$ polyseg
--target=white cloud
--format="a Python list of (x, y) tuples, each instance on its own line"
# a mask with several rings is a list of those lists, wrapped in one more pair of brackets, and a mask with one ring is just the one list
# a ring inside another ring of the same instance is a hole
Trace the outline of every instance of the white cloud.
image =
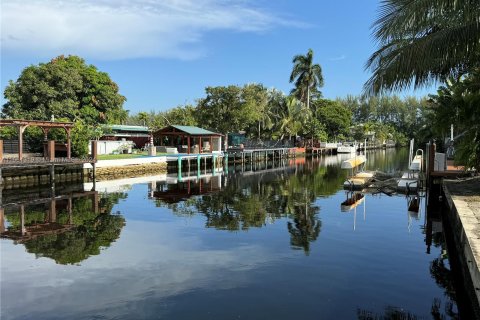
[(193, 59), (203, 55), (206, 49), (201, 42), (209, 31), (226, 30), (240, 32), (264, 32), (276, 26), (302, 26), (298, 22), (281, 18), (244, 0), (87, 0), (3, 0), (1, 6), (1, 40), (2, 50), (7, 53), (47, 56), (60, 53), (77, 54), (88, 57), (104, 59), (117, 59), (143, 57), (153, 57)]

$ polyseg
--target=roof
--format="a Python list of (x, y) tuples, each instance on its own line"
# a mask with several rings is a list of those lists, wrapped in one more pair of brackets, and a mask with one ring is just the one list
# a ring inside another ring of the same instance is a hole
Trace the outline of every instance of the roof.
[(144, 126), (125, 125), (108, 125), (107, 127), (115, 131), (125, 131), (144, 132), (149, 132), (149, 131), (148, 127)]
[(205, 129), (194, 126), (193, 126), (172, 125), (171, 125), (159, 130), (161, 132), (169, 131), (167, 129), (172, 128), (181, 131), (190, 135), (221, 135), (223, 134), (213, 132)]

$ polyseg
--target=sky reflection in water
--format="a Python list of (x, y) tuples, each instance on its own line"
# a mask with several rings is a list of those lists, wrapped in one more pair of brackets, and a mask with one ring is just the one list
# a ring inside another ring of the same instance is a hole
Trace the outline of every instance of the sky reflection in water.
[[(1, 239), (1, 283), (2, 319), (60, 319), (121, 318), (228, 319), (233, 318), (264, 319), (288, 319), (302, 317), (308, 319), (364, 319), (370, 316), (412, 315), (431, 319), (432, 307), (448, 317), (449, 307), (456, 313), (455, 303), (442, 287), (451, 285), (446, 277), (449, 271), (441, 233), (435, 232), (429, 255), (425, 242), (423, 210), (418, 220), (407, 214), (407, 201), (404, 196), (366, 195), (363, 203), (349, 212), (341, 212), (340, 205), (347, 195), (340, 187), (347, 173), (339, 169), (338, 157), (305, 162), (268, 172), (247, 173), (213, 177), (206, 180), (174, 185), (161, 182), (151, 182), (122, 187), (123, 192), (107, 193), (99, 182), (98, 210), (96, 214), (91, 196), (72, 200), (72, 215), (67, 204), (58, 201), (55, 219), (60, 224), (75, 223), (74, 229), (47, 241), (40, 237), (15, 245), (11, 239)], [(392, 171), (403, 168), (406, 160), (405, 151), (396, 152), (373, 153), (369, 158), (368, 168)], [(48, 204), (25, 207), (25, 222), (48, 220)], [(18, 207), (5, 206), (7, 226), (12, 230), (19, 225)], [(442, 225), (437, 220), (434, 232)], [(436, 275), (443, 279), (433, 279), (431, 271)]]

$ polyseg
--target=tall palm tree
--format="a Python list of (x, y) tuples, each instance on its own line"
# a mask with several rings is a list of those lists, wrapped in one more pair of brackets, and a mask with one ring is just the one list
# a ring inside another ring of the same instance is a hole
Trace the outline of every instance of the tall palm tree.
[(370, 69), (374, 73), (364, 86), (365, 93), (370, 94), (405, 89), (412, 85), (417, 88), (431, 84), (437, 81), (444, 81), (449, 77), (457, 77), (480, 65), (480, 0), (383, 0), (379, 12), (379, 16), (372, 26), (373, 34), (378, 43), (379, 49), (371, 55), (366, 64), (366, 69)]
[(308, 109), (310, 109), (310, 99), (311, 93), (315, 93), (321, 95), (320, 91), (318, 89), (324, 84), (321, 66), (313, 63), (313, 50), (309, 49), (306, 55), (295, 55), (292, 61), (294, 65), (290, 77), (290, 82), (295, 82), (295, 88), (291, 91), (299, 100), (305, 103)]

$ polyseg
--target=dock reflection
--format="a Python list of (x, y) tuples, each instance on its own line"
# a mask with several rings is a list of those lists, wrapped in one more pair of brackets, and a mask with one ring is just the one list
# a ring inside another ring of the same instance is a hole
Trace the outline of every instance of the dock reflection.
[(84, 185), (76, 185), (68, 189), (77, 191), (60, 194), (56, 194), (53, 188), (32, 191), (32, 195), (41, 195), (45, 197), (29, 198), (27, 193), (23, 194), (20, 201), (18, 195), (12, 198), (4, 197), (0, 212), (0, 238), (13, 240), (15, 244), (23, 244), (27, 251), (34, 254), (38, 257), (48, 257), (60, 264), (76, 264), (91, 256), (100, 254), (101, 249), (109, 247), (120, 235), (121, 230), (125, 224), (125, 219), (119, 214), (110, 213), (114, 204), (126, 194), (100, 194), (96, 191), (79, 191)]

